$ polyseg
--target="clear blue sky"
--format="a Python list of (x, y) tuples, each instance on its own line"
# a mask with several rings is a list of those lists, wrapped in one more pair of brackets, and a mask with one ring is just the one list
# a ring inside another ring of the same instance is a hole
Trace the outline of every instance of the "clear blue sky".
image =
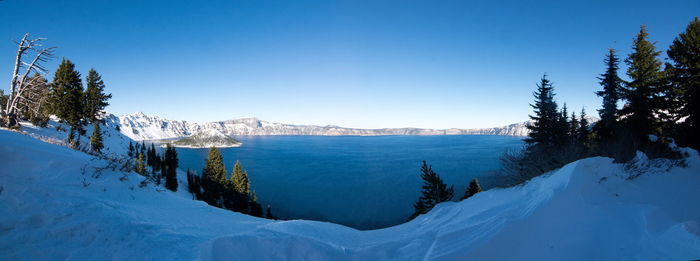
[(526, 120), (536, 81), (546, 72), (555, 85), (558, 100), (577, 110), (584, 106), (592, 113), (599, 107), (599, 99), (592, 93), (599, 88), (596, 77), (604, 70), (602, 60), (607, 48), (617, 48), (624, 57), (629, 53), (631, 42), (641, 24), (647, 25), (652, 39), (663, 51), (693, 17), (700, 14), (700, 1), (514, 1), (495, 4), (489, 1), (112, 1), (0, 0), (0, 84), (7, 91), (16, 46), (13, 42), (25, 33), (48, 38), (48, 44), (59, 46), (56, 59), (48, 65), (50, 79), (61, 57), (71, 59), (84, 76), (90, 67), (101, 73), (113, 97), (108, 110), (116, 115), (140, 111), (173, 119), (202, 122), (252, 116), (276, 122), (371, 128), (390, 127), (463, 128), (496, 126)]

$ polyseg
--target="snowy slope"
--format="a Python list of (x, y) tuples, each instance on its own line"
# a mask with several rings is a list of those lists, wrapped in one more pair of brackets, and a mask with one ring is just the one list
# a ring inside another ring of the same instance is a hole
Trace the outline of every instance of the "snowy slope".
[(150, 187), (139, 188), (140, 175), (116, 173), (108, 170), (95, 177), (94, 169), (107, 163), (79, 152), (37, 140), (22, 134), (0, 129), (0, 260), (91, 259), (146, 260), (222, 260), (226, 259), (257, 260), (536, 260), (685, 260), (700, 258), (700, 205), (694, 201), (700, 192), (700, 157), (693, 151), (687, 168), (676, 168), (669, 172), (650, 169), (636, 179), (628, 180), (629, 174), (606, 158), (591, 158), (572, 163), (549, 175), (537, 178), (519, 187), (482, 192), (465, 201), (440, 204), (431, 212), (405, 224), (373, 231), (361, 231), (334, 224), (309, 221), (269, 221), (210, 207), (201, 202), (191, 200), (182, 188), (176, 193)]
[(199, 148), (206, 148), (215, 147), (219, 148), (226, 147), (239, 147), (242, 143), (224, 134), (216, 129), (204, 129), (206, 130), (199, 131), (189, 136), (172, 142), (171, 144), (176, 147)]
[(146, 140), (167, 139), (185, 137), (204, 130), (215, 129), (229, 136), (246, 135), (313, 135), (332, 136), (345, 135), (366, 136), (389, 135), (493, 135), (526, 136), (529, 131), (526, 126), (531, 123), (528, 121), (500, 127), (473, 129), (435, 129), (401, 128), (367, 129), (345, 128), (331, 125), (325, 126), (284, 124), (280, 123), (272, 123), (254, 118), (246, 118), (216, 122), (200, 123), (164, 119), (156, 116), (148, 116), (141, 112), (119, 116), (118, 118), (121, 125), (121, 130), (123, 134), (135, 140)]

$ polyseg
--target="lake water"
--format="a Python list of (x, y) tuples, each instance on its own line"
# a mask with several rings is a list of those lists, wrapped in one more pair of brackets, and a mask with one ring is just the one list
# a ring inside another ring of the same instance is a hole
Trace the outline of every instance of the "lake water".
[[(333, 222), (361, 229), (370, 229), (390, 226), (404, 222), (413, 213), (412, 205), (419, 196), (422, 182), (419, 171), (422, 160), (426, 160), (448, 185), (455, 185), (455, 200), (462, 196), (469, 181), (475, 176), (487, 184), (491, 173), (499, 168), (498, 158), (505, 150), (523, 145), (522, 139), (517, 137), (499, 136), (466, 135), (462, 136), (383, 136), (369, 137), (347, 136), (239, 136), (235, 138), (243, 142), (243, 147), (221, 149), (229, 173), (237, 159), (250, 175), (251, 185), (263, 207), (270, 204), (274, 214), (284, 219), (307, 219)], [(192, 149), (178, 148), (180, 168), (184, 170), (189, 168), (201, 173), (208, 149)]]

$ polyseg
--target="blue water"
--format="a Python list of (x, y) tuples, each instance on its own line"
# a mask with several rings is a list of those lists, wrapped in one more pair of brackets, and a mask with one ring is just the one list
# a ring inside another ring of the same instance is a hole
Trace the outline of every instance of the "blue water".
[[(490, 172), (499, 168), (498, 158), (506, 149), (520, 146), (523, 142), (519, 137), (467, 135), (463, 136), (383, 136), (373, 137), (339, 136), (242, 136), (235, 137), (244, 143), (242, 147), (221, 149), (229, 173), (237, 159), (250, 175), (251, 184), (263, 206), (271, 205), (274, 214), (284, 219), (307, 219), (333, 222), (361, 229), (369, 229), (390, 226), (404, 222), (413, 213), (412, 205), (419, 196), (422, 182), (419, 171), (422, 159), (428, 161), (447, 184), (455, 186), (455, 200), (462, 196), (470, 179), (476, 177), (488, 183)], [(192, 149), (178, 148), (180, 168), (196, 170), (201, 173), (208, 149)]]

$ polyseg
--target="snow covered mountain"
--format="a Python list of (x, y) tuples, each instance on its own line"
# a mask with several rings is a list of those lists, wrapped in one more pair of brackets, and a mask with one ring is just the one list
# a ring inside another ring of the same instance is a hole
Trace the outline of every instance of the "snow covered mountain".
[(140, 186), (143, 177), (134, 173), (123, 173), (106, 167), (108, 162), (66, 147), (47, 143), (13, 131), (0, 130), (0, 250), (0, 260), (224, 260), (228, 259), (247, 260), (691, 260), (700, 257), (700, 205), (692, 201), (700, 192), (700, 155), (691, 150), (687, 168), (674, 168), (668, 171), (640, 154), (635, 162), (645, 167), (642, 175), (631, 178), (625, 167), (607, 158), (592, 158), (576, 161), (518, 187), (488, 190), (464, 201), (439, 204), (430, 212), (404, 224), (378, 230), (362, 231), (330, 223), (300, 220), (274, 221), (257, 218), (212, 207), (191, 197), (187, 192), (184, 173), (180, 172), (178, 193), (152, 186)]
[(501, 127), (474, 129), (435, 129), (401, 128), (368, 129), (346, 128), (331, 125), (325, 126), (284, 124), (280, 123), (272, 123), (254, 118), (247, 118), (205, 123), (193, 123), (185, 121), (170, 120), (154, 116), (149, 116), (139, 112), (132, 114), (120, 116), (108, 116), (115, 124), (119, 124), (122, 133), (135, 140), (148, 140), (177, 138), (189, 136), (196, 132), (212, 129), (217, 130), (229, 136), (246, 135), (309, 135), (332, 136), (346, 135), (361, 136), (394, 135), (495, 135), (526, 136), (528, 132), (527, 126), (529, 122), (517, 123)]
[(238, 147), (242, 143), (221, 132), (216, 129), (205, 129), (195, 133), (187, 137), (171, 142), (172, 145), (176, 147), (199, 148), (206, 148), (215, 147), (219, 148), (226, 147)]

